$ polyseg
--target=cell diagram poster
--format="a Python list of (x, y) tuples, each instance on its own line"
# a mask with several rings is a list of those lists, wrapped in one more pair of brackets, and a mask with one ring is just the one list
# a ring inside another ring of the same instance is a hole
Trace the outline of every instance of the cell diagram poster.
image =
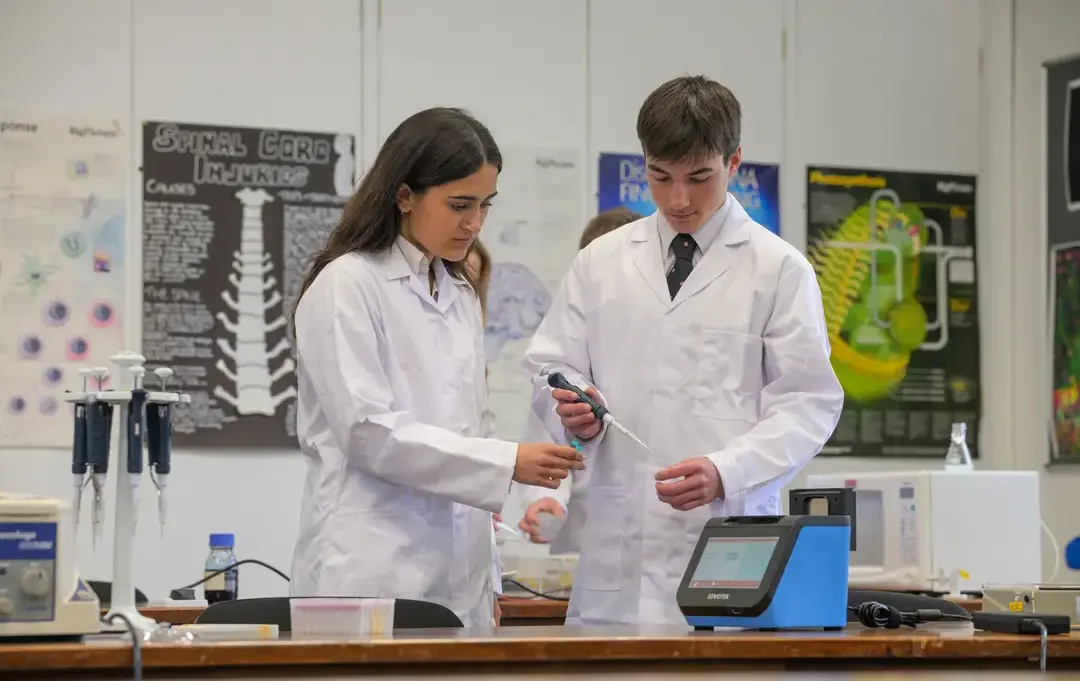
[(175, 371), (172, 386), (190, 395), (192, 404), (175, 410), (174, 445), (178, 447), (295, 447), (296, 370), (292, 333), (288, 320), (311, 256), (325, 243), (353, 190), (356, 170), (354, 138), (351, 134), (202, 125), (173, 122), (148, 122), (144, 124), (142, 181), (144, 234), (143, 349), (148, 367), (167, 366)]
[[(117, 121), (72, 115), (48, 116), (24, 112), (0, 112), (0, 304), (0, 447), (71, 448), (72, 440), (71, 407), (64, 402), (64, 390), (79, 391), (83, 388), (82, 368), (99, 367), (114, 368), (109, 358), (125, 348), (126, 236), (126, 195), (130, 133)], [(100, 383), (104, 388), (111, 384), (108, 376)]]

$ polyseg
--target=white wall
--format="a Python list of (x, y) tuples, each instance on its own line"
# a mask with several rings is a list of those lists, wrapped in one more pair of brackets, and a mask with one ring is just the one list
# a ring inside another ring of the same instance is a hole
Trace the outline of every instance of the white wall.
[[(432, 104), (465, 106), (487, 122), (503, 146), (573, 146), (585, 151), (581, 224), (566, 226), (576, 234), (594, 208), (596, 156), (599, 151), (637, 151), (633, 124), (643, 96), (664, 79), (687, 72), (703, 72), (731, 85), (744, 106), (743, 147), (748, 159), (782, 163), (782, 230), (796, 245), (805, 245), (805, 164), (811, 163), (979, 173), (978, 259), (982, 332), (984, 410), (982, 466), (1040, 468), (1046, 458), (1037, 370), (1041, 351), (1042, 240), (1033, 207), (1039, 205), (1039, 88), (1042, 60), (1080, 50), (1080, 4), (1065, 0), (1016, 0), (971, 0), (572, 0), (391, 0), (319, 0), (317, 12), (289, 0), (171, 1), (133, 0), (0, 0), (0, 103), (29, 111), (102, 113), (126, 122), (133, 133), (146, 118), (355, 132), (361, 140), (361, 158), (370, 163), (379, 142), (407, 115)], [(136, 582), (154, 596), (199, 577), (210, 531), (236, 531), (240, 556), (259, 558), (288, 569), (304, 467), (296, 453), (177, 451), (172, 485), (172, 522), (162, 542), (149, 492), (142, 507)], [(68, 497), (67, 452), (0, 452), (0, 488)], [(1055, 471), (1044, 478), (1045, 519), (1062, 539), (1070, 538), (1080, 505), (1068, 489), (1076, 475)], [(284, 594), (280, 579), (255, 567), (241, 571), (243, 595)], [(922, 466), (926, 463), (823, 458), (810, 464), (813, 471)], [(88, 536), (79, 541), (83, 570), (91, 576), (108, 576), (111, 557), (103, 546), (92, 556)], [(132, 135), (132, 166), (139, 163), (138, 135)], [(132, 223), (138, 222), (138, 195), (132, 192)], [(129, 318), (138, 319), (138, 300), (131, 300)], [(507, 520), (515, 522), (521, 509), (508, 509)]]

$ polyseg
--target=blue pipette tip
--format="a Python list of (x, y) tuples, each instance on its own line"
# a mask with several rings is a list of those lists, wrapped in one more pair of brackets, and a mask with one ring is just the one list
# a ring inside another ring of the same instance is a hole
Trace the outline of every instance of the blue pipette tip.
[(582, 445), (579, 440), (575, 438), (570, 441), (570, 445), (579, 452), (583, 451)]

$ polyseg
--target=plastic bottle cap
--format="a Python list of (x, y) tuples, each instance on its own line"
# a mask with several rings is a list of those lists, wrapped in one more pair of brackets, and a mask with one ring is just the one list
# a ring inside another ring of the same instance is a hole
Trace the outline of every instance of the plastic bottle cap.
[(1067, 544), (1065, 550), (1065, 562), (1067, 567), (1071, 570), (1080, 570), (1080, 537), (1076, 537)]
[(209, 545), (213, 548), (233, 548), (235, 543), (235, 536), (231, 533), (212, 533), (209, 537)]

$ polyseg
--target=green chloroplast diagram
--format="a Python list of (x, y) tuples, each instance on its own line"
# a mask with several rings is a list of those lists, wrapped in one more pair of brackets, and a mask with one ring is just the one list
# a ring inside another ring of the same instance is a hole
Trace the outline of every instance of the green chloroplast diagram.
[(962, 175), (845, 168), (808, 168), (807, 201), (807, 255), (817, 274), (834, 370), (845, 392), (844, 409), (829, 444), (821, 451), (827, 455), (943, 457), (954, 423), (965, 423), (969, 447), (977, 458), (978, 419), (981, 407), (978, 310), (976, 272), (975, 177)]

